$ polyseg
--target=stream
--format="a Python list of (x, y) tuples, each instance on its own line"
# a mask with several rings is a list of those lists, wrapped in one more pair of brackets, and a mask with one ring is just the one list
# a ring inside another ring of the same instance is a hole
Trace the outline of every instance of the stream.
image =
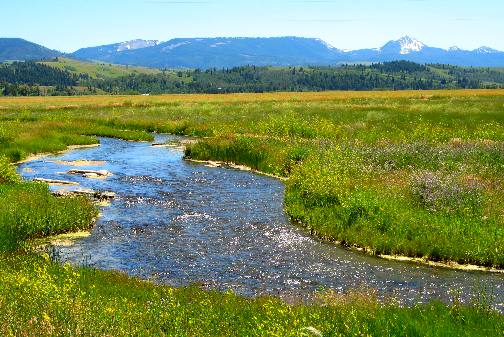
[[(57, 257), (63, 262), (109, 270), (117, 270), (158, 283), (179, 286), (195, 283), (207, 289), (232, 290), (245, 296), (268, 295), (280, 296), (285, 299), (306, 299), (323, 290), (330, 289), (340, 292), (362, 287), (375, 289), (380, 299), (392, 297), (401, 304), (425, 303), (435, 299), (450, 302), (454, 290), (460, 291), (460, 299), (466, 303), (485, 292), (493, 294), (492, 304), (504, 312), (504, 274), (459, 271), (404, 262), (388, 261), (341, 248), (313, 239), (304, 230), (292, 225), (283, 210), (284, 185), (280, 180), (244, 171), (211, 167), (184, 161), (181, 147), (157, 147), (147, 143), (129, 142), (115, 139), (101, 138), (99, 147), (76, 150), (27, 162), (18, 167), (19, 173), (26, 179), (42, 178), (72, 181), (80, 184), (79, 188), (116, 192), (117, 196), (110, 206), (101, 208), (101, 216), (90, 236), (77, 241), (73, 246), (55, 246)], [(57, 161), (72, 161), (81, 159), (105, 162), (84, 169), (109, 171), (114, 175), (106, 179), (92, 179), (64, 173), (75, 168)], [(181, 141), (181, 137), (156, 135), (156, 143)], [(54, 191), (62, 186), (51, 186)]]

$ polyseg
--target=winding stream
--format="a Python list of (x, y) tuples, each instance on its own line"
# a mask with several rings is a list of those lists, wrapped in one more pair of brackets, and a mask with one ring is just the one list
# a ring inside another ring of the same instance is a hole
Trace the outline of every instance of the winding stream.
[[(392, 296), (404, 304), (424, 303), (433, 299), (450, 300), (452, 289), (460, 289), (462, 301), (468, 302), (485, 287), (491, 287), (495, 296), (494, 303), (500, 310), (504, 310), (504, 275), (478, 272), (466, 272), (384, 260), (345, 250), (313, 239), (302, 230), (292, 225), (283, 211), (284, 183), (275, 179), (238, 170), (208, 167), (183, 161), (183, 153), (179, 148), (155, 147), (148, 143), (139, 143), (103, 138), (100, 147), (72, 151), (61, 155), (47, 157), (19, 165), (19, 172), (27, 179), (39, 178), (62, 179), (80, 183), (80, 188), (117, 192), (117, 197), (110, 206), (101, 208), (102, 215), (91, 235), (68, 247), (56, 247), (60, 259), (79, 265), (83, 264), (102, 269), (113, 269), (161, 283), (177, 286), (197, 282), (208, 288), (221, 290), (232, 289), (239, 294), (250, 295), (270, 294), (287, 298), (306, 298), (317, 291), (329, 288), (338, 291), (364, 286), (376, 289), (380, 297)], [(54, 160), (70, 161), (79, 159), (106, 161), (103, 165), (85, 169), (108, 170), (115, 175), (105, 180), (91, 179), (60, 173), (73, 169)], [(181, 139), (173, 136), (156, 136), (156, 142), (175, 141)]]

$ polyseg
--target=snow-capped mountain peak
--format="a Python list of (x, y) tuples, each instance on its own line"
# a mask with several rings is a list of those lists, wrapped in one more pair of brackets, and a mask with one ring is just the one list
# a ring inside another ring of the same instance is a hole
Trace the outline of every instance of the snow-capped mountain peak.
[(332, 50), (340, 50), (327, 42), (321, 39), (318, 38), (314, 40), (324, 45), (327, 49)]
[(483, 46), (474, 51), (480, 54), (490, 54), (496, 53), (500, 52), (494, 49), (489, 47)]
[(137, 40), (133, 40), (120, 43), (117, 48), (117, 52), (121, 52), (122, 51), (139, 49), (154, 46), (160, 43), (156, 40), (149, 40), (135, 39)]
[(414, 38), (412, 38), (408, 36), (403, 37), (397, 41), (400, 45), (401, 49), (400, 54), (404, 55), (413, 52), (418, 52), (422, 50), (425, 46), (425, 44), (418, 40)]

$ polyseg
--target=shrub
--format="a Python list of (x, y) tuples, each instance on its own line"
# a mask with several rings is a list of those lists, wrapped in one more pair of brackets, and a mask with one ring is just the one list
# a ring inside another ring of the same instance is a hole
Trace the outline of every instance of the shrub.
[(447, 175), (428, 171), (424, 171), (413, 175), (411, 179), (411, 191), (414, 199), (423, 207), (433, 212), (441, 211), (448, 212), (461, 212), (469, 210), (473, 214), (480, 213), (483, 202), (483, 184), (479, 181), (475, 179), (469, 179), (461, 182), (461, 178), (453, 174)]
[(0, 184), (3, 183), (17, 183), (21, 181), (20, 177), (17, 174), (15, 168), (9, 161), (5, 156), (0, 156)]

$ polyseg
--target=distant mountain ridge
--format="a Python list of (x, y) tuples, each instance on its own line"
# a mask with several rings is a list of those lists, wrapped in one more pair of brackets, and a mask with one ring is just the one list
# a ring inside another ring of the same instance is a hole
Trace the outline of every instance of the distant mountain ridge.
[(17, 38), (0, 38), (0, 62), (12, 61), (36, 60), (55, 57), (61, 55), (61, 53), (57, 51), (53, 50), (47, 48), (32, 42), (27, 41), (23, 39)]
[(293, 37), (284, 37), (282, 38), (201, 38), (173, 39), (153, 46), (131, 50), (125, 50), (121, 52), (109, 52), (118, 48), (114, 45), (91, 48), (86, 48), (77, 51), (70, 55), (76, 58), (102, 61), (120, 64), (139, 65), (158, 68), (213, 68), (232, 67), (244, 65), (271, 66), (299, 65), (308, 64), (330, 64), (342, 52), (317, 39)]
[(117, 55), (127, 51), (136, 50), (155, 46), (160, 42), (156, 40), (145, 40), (137, 39), (134, 40), (123, 42), (113, 44), (94, 47), (82, 48), (72, 54), (74, 57), (85, 60), (104, 61), (108, 62), (112, 59)]
[[(405, 60), (421, 63), (440, 63), (464, 66), (504, 67), (504, 53), (488, 47), (481, 47), (472, 51), (463, 50), (457, 47), (446, 49), (431, 47), (420, 41), (409, 36), (405, 36), (397, 40), (393, 40), (388, 42), (380, 48), (345, 51), (334, 47), (319, 39), (292, 37), (264, 38), (200, 38), (174, 39), (151, 46), (129, 50), (102, 53), (103, 46), (82, 49), (75, 52), (71, 55), (77, 58), (98, 60), (113, 63), (162, 68), (226, 68), (245, 65), (268, 66), (329, 65), (358, 62), (379, 62), (399, 60)], [(109, 46), (111, 50), (117, 50), (117, 44)]]
[[(400, 60), (404, 60), (420, 63), (438, 63), (462, 66), (504, 67), (504, 52), (487, 47), (481, 47), (471, 51), (453, 47), (446, 49), (432, 47), (412, 37), (406, 36), (388, 42), (381, 47), (347, 51), (334, 47), (320, 39), (295, 37), (251, 38), (178, 38), (163, 42), (141, 39), (94, 47), (83, 48), (67, 55), (73, 58), (118, 64), (159, 68), (228, 68), (246, 65), (273, 66), (332, 65), (348, 63), (382, 62)], [(40, 59), (58, 56), (63, 54), (20, 39), (0, 39), (0, 61), (11, 60)]]
[(345, 52), (346, 59), (355, 62), (381, 62), (401, 60), (405, 60), (420, 63), (438, 63), (462, 66), (499, 67), (504, 67), (504, 53), (488, 47), (481, 47), (471, 51), (467, 50), (463, 50), (457, 47), (453, 47), (446, 49), (431, 47), (416, 39), (406, 36), (394, 41), (390, 41), (380, 48), (374, 49), (365, 49)]

